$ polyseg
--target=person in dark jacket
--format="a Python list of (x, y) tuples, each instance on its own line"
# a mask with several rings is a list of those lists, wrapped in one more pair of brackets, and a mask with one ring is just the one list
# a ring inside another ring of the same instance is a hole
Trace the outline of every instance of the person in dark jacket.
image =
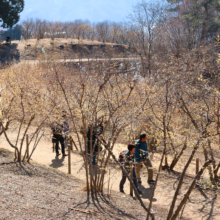
[(103, 126), (101, 123), (97, 126), (90, 126), (88, 127), (87, 136), (87, 141), (88, 157), (88, 163), (90, 160), (90, 152), (92, 148), (93, 153), (93, 157), (92, 164), (95, 165), (96, 163), (96, 158), (98, 150), (100, 149), (100, 152), (102, 149), (99, 142), (97, 138), (97, 136), (101, 135), (103, 132)]
[(64, 129), (63, 125), (56, 123), (52, 126), (53, 137), (52, 138), (52, 142), (55, 143), (56, 155), (57, 156), (59, 156), (60, 155), (59, 150), (59, 142), (61, 145), (63, 157), (67, 156), (69, 154), (65, 154), (65, 147), (64, 142), (63, 129)]
[[(137, 182), (136, 174), (134, 166), (134, 155), (133, 155), (135, 151), (135, 145), (133, 144), (129, 144), (128, 146), (128, 150), (124, 153), (123, 157), (125, 158), (123, 158), (124, 166), (125, 168), (127, 173), (130, 173), (131, 169), (131, 167), (129, 166), (131, 166), (130, 162), (132, 162), (133, 166), (132, 171), (133, 176), (133, 180), (135, 187), (136, 187), (139, 194), (142, 194), (142, 192), (143, 191), (139, 190)], [(119, 188), (121, 193), (125, 193), (124, 190), (124, 185), (126, 181), (126, 176), (122, 171), (122, 178), (120, 182)]]
[(152, 184), (156, 181), (154, 180), (153, 179), (153, 169), (152, 164), (149, 158), (148, 157), (148, 147), (146, 142), (147, 138), (146, 134), (141, 134), (139, 139), (136, 144), (135, 151), (136, 167), (136, 171), (138, 182), (140, 183), (142, 182), (140, 176), (140, 171), (142, 167), (142, 162), (148, 169), (148, 183), (151, 184)]

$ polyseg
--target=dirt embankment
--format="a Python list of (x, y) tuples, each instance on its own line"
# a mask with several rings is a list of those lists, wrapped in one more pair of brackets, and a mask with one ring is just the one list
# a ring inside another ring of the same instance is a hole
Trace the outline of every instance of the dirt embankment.
[[(70, 39), (56, 39), (53, 41), (50, 39), (43, 39), (38, 41), (35, 39), (31, 39), (26, 41), (12, 41), (12, 45), (3, 46), (5, 45), (0, 45), (0, 58), (2, 61), (17, 60), (34, 60), (43, 58), (64, 59), (92, 58), (126, 58), (135, 56), (135, 50), (125, 45), (117, 45), (109, 43), (103, 44), (97, 41), (92, 42), (86, 41), (87, 40), (78, 42), (78, 40)], [(42, 51), (42, 47), (44, 48)]]

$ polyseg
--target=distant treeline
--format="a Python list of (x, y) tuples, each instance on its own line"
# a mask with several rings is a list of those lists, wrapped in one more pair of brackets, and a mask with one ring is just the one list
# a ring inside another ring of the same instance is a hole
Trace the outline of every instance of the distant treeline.
[(107, 21), (100, 22), (92, 25), (89, 21), (77, 20), (70, 22), (50, 22), (45, 20), (37, 19), (27, 19), (22, 21), (20, 25), (16, 25), (15, 27), (8, 30), (1, 34), (2, 37), (10, 35), (13, 39), (20, 40), (22, 34), (25, 39), (35, 39), (52, 38), (50, 39), (59, 38), (72, 38), (80, 40), (84, 40), (86, 39), (92, 41), (96, 40), (100, 41), (104, 43), (109, 42), (121, 44), (129, 44), (130, 35), (133, 34), (128, 24), (124, 23), (119, 23)]

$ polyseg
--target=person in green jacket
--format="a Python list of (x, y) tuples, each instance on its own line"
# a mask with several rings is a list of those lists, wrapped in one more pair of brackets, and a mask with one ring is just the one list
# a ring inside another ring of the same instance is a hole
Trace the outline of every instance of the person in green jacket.
[(148, 168), (148, 183), (151, 184), (152, 184), (156, 181), (154, 180), (153, 179), (153, 169), (152, 164), (149, 158), (148, 157), (148, 147), (146, 142), (147, 138), (146, 134), (142, 134), (141, 133), (140, 138), (137, 142), (135, 147), (135, 151), (136, 167), (136, 172), (138, 183), (142, 183), (140, 176), (140, 171), (142, 167), (142, 163), (143, 164)]

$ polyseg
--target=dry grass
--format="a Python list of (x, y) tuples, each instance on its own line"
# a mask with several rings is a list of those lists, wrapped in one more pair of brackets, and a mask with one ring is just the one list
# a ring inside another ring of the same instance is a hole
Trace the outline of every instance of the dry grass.
[[(45, 47), (49, 47), (51, 44), (52, 40), (49, 38), (45, 38), (38, 41), (36, 40), (38, 39), (29, 39), (25, 41), (21, 41), (17, 40), (12, 41), (12, 43), (18, 44), (18, 48), (23, 50), (25, 43), (32, 46), (33, 48), (36, 44), (39, 48), (40, 47), (43, 45)], [(73, 39), (67, 38), (69, 39), (63, 38), (55, 38), (53, 42), (54, 44), (60, 46), (58, 45), (73, 44), (93, 44), (91, 45), (101, 44), (101, 42), (96, 40), (92, 42), (88, 40), (83, 40)], [(113, 45), (112, 43), (108, 43), (109, 45)]]
[[(113, 48), (111, 43), (106, 43), (106, 47), (100, 48), (101, 42), (97, 41), (81, 40), (79, 41), (75, 39), (55, 38), (54, 41), (48, 38), (37, 41), (37, 39), (30, 39), (25, 41), (21, 41), (17, 40), (13, 41), (12, 42), (11, 46), (4, 47), (3, 53), (7, 55), (3, 56), (7, 58), (11, 55), (11, 60), (15, 54), (10, 54), (11, 48), (14, 47), (19, 55), (19, 59), (29, 60), (38, 59), (44, 56), (41, 50), (42, 46), (43, 46), (47, 54), (47, 58), (60, 59), (72, 59), (92, 57), (104, 58), (109, 57), (126, 57), (132, 54), (132, 50), (131, 52), (126, 45), (123, 45), (118, 48)], [(93, 45), (93, 48), (88, 47), (89, 44)], [(64, 48), (59, 48), (61, 44)]]

